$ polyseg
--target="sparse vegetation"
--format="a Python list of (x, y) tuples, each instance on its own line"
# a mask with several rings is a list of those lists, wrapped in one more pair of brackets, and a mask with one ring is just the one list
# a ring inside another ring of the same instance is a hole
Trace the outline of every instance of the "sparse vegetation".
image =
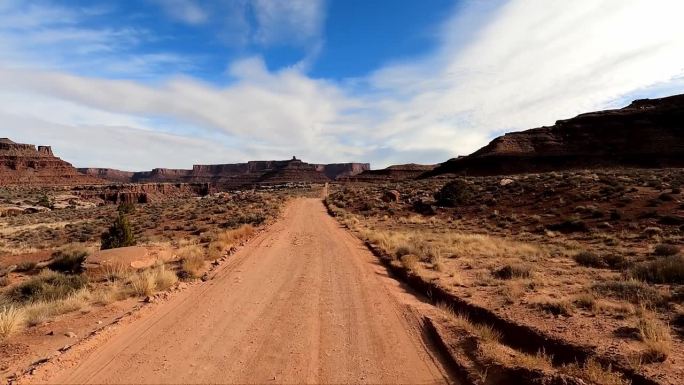
[(0, 342), (8, 337), (15, 332), (20, 329), (24, 321), (24, 316), (22, 312), (17, 307), (11, 306), (3, 306), (0, 310)]
[(102, 234), (101, 241), (101, 249), (103, 250), (124, 247), (136, 245), (135, 244), (132, 228), (125, 214), (119, 212), (119, 214), (114, 222), (106, 232)]

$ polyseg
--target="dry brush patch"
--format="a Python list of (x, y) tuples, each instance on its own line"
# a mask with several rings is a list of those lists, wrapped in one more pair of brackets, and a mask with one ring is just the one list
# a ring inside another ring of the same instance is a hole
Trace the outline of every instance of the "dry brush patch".
[[(407, 270), (459, 298), (578, 346), (591, 342), (597, 354), (619, 356), (618, 364), (624, 367), (638, 359), (638, 372), (650, 376), (665, 376), (672, 382), (684, 381), (684, 347), (680, 335), (670, 333), (676, 323), (684, 274), (681, 250), (684, 215), (684, 204), (677, 200), (659, 200), (659, 196), (672, 181), (684, 178), (681, 170), (594, 170), (514, 176), (503, 186), (500, 177), (465, 177), (469, 197), (453, 204), (440, 204), (435, 194), (450, 180), (429, 179), (388, 184), (365, 184), (334, 186), (326, 202), (330, 212), (351, 230), (395, 261), (394, 265)], [(664, 332), (650, 337), (626, 338), (613, 331), (634, 328), (641, 322), (643, 307), (649, 310)], [(398, 201), (382, 201), (383, 193), (389, 190), (400, 191)], [(592, 362), (576, 364), (577, 370), (600, 372)]]

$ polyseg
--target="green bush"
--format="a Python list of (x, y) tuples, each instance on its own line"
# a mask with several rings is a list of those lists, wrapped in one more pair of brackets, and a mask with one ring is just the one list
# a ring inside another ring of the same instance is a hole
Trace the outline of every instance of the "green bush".
[(79, 290), (87, 285), (89, 279), (84, 275), (66, 275), (61, 273), (49, 271), (45, 271), (40, 274), (9, 289), (5, 294), (6, 298), (13, 302), (23, 304), (40, 301), (52, 301), (62, 299)]
[(123, 213), (119, 213), (115, 221), (106, 232), (102, 234), (101, 240), (102, 242), (101, 249), (103, 250), (124, 247), (135, 245), (135, 241), (130, 223), (127, 218)]
[(474, 194), (472, 187), (463, 179), (457, 179), (448, 183), (439, 190), (434, 196), (438, 205), (446, 207), (455, 207), (461, 205), (469, 204), (473, 198)]
[(38, 201), (38, 205), (44, 207), (51, 209), (54, 209), (54, 204), (53, 200), (49, 198), (46, 194), (42, 194)]
[(88, 255), (88, 251), (81, 249), (66, 249), (57, 251), (52, 255), (53, 259), (51, 263), (47, 266), (51, 270), (65, 273), (76, 274), (83, 272), (83, 265)]

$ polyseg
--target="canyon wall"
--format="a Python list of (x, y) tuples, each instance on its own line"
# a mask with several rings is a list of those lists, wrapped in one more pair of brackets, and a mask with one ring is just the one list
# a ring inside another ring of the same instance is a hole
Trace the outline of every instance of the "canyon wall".
[(100, 177), (116, 183), (210, 183), (220, 189), (226, 189), (265, 184), (276, 184), (294, 182), (321, 183), (329, 182), (338, 178), (355, 175), (370, 169), (370, 165), (366, 163), (312, 164), (304, 162), (293, 157), (289, 160), (251, 161), (245, 163), (202, 165), (194, 165), (191, 170), (177, 169), (165, 169), (159, 168), (151, 171), (135, 172), (126, 172), (108, 169), (86, 168), (79, 170), (87, 175)]
[(33, 145), (16, 143), (7, 138), (0, 138), (0, 186), (19, 185), (47, 185), (51, 186), (62, 185), (101, 184), (105, 182), (95, 176), (85, 175), (79, 172), (70, 164), (53, 155), (51, 147), (42, 145), (37, 148)]

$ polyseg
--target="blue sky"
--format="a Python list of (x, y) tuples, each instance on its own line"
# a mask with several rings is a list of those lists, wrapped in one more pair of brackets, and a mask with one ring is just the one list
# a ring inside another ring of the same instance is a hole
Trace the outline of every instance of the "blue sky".
[(141, 170), (156, 167), (190, 167), (194, 164), (285, 158), (295, 155), (311, 162), (368, 161), (375, 167), (407, 162), (434, 163), (474, 151), (502, 132), (538, 127), (591, 110), (623, 106), (632, 99), (681, 93), (684, 85), (684, 23), (679, 22), (684, 6), (679, 0), (356, 0), (177, 0), (97, 1), (0, 0), (0, 134), (22, 142), (53, 145), (57, 154), (76, 165)]

